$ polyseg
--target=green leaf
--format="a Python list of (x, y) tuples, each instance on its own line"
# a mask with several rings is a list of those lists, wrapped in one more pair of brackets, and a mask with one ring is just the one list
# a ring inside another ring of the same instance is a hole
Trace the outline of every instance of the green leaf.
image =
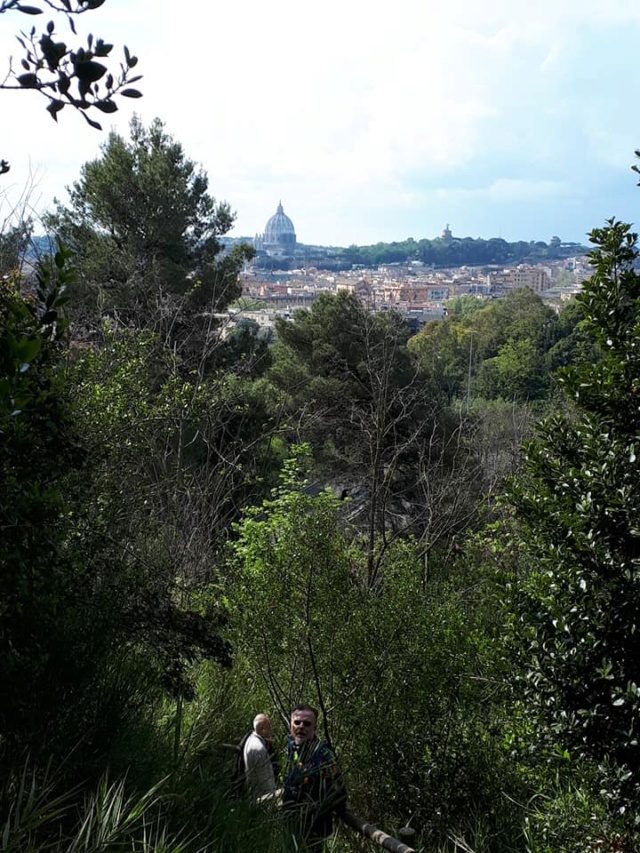
[(21, 359), (25, 362), (31, 362), (40, 351), (42, 342), (39, 338), (35, 338), (31, 339), (27, 339), (21, 342), (19, 350)]

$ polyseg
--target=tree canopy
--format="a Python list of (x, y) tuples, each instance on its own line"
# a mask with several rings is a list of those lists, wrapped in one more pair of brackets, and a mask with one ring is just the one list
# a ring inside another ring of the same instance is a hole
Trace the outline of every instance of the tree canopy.
[(84, 306), (90, 321), (95, 324), (101, 313), (127, 325), (157, 329), (161, 335), (191, 351), (206, 347), (207, 329), (215, 327), (214, 315), (239, 295), (238, 272), (253, 250), (243, 243), (225, 254), (218, 239), (230, 229), (235, 218), (227, 202), (216, 202), (209, 193), (206, 173), (193, 162), (157, 118), (147, 129), (136, 116), (131, 120), (129, 140), (112, 132), (102, 147), (102, 156), (81, 166), (81, 178), (70, 187), (70, 206), (59, 205), (49, 222), (60, 238), (75, 251), (79, 282), (75, 295)]
[(525, 241), (509, 242), (501, 238), (473, 238), (469, 237), (446, 239), (438, 237), (433, 239), (423, 238), (417, 240), (410, 238), (404, 241), (363, 246), (354, 245), (336, 250), (331, 259), (331, 264), (343, 268), (355, 265), (369, 267), (384, 264), (401, 264), (417, 262), (430, 266), (449, 267), (464, 265), (474, 265), (515, 264), (525, 262), (541, 262), (582, 253), (586, 248), (577, 244), (564, 244), (556, 237), (551, 238), (548, 244), (542, 241)]
[(640, 753), (638, 747), (637, 720), (640, 707), (640, 652), (638, 622), (640, 598), (640, 549), (637, 520), (640, 511), (638, 461), (640, 362), (640, 276), (635, 268), (638, 256), (637, 237), (628, 224), (611, 219), (606, 226), (591, 232), (593, 273), (578, 300), (584, 314), (584, 325), (597, 344), (599, 358), (562, 368), (558, 381), (575, 406), (575, 411), (550, 417), (540, 427), (539, 436), (526, 446), (526, 473), (513, 492), (516, 510), (525, 527), (524, 543), (532, 559), (530, 572), (516, 588), (516, 605), (512, 626), (520, 662), (517, 670), (528, 709), (538, 713), (539, 733), (577, 757), (595, 758), (603, 770), (603, 782), (617, 809), (636, 811), (640, 796)]
[[(580, 351), (579, 334), (575, 327), (580, 323), (580, 313), (570, 304), (557, 314), (528, 288), (509, 292), (504, 298), (484, 303), (475, 299), (472, 307), (467, 301), (454, 304), (446, 319), (429, 322), (410, 342), (409, 346), (425, 372), (437, 382), (448, 399), (470, 395), (487, 399), (501, 399), (521, 402), (547, 399), (553, 386), (552, 370)], [(589, 350), (585, 342), (584, 353)]]

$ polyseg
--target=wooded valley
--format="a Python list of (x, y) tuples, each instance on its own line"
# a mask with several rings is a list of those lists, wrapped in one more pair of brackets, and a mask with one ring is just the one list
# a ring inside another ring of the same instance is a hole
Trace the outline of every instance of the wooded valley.
[[(640, 837), (639, 459), (640, 305), (637, 237), (627, 224), (612, 219), (591, 233), (593, 274), (580, 296), (556, 313), (530, 291), (514, 291), (501, 300), (458, 299), (447, 316), (412, 336), (396, 312), (369, 313), (353, 295), (323, 295), (290, 322), (280, 320), (272, 347), (249, 324), (225, 337), (217, 315), (239, 295), (238, 274), (251, 249), (222, 253), (219, 240), (234, 222), (230, 207), (211, 198), (206, 177), (158, 121), (146, 128), (135, 118), (129, 140), (112, 133), (47, 222), (58, 245), (25, 280), (18, 261), (30, 227), (23, 223), (0, 238), (0, 531), (0, 834), (3, 851), (275, 851), (291, 849), (277, 812), (257, 812), (228, 794), (231, 768), (222, 744), (237, 742), (259, 710), (283, 720), (298, 700), (318, 705), (342, 766), (353, 810), (392, 833), (407, 823), (417, 830), (420, 850), (531, 853), (637, 850)], [(336, 851), (370, 849), (344, 826), (333, 844)]]

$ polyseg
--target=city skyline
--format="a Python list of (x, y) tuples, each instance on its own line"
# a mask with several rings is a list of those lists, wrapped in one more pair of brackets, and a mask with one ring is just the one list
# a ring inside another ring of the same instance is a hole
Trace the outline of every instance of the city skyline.
[[(167, 0), (157, 0), (151, 14), (147, 5), (130, 0), (109, 0), (100, 8), (77, 21), (79, 38), (91, 32), (115, 43), (114, 54), (125, 44), (140, 58), (142, 100), (119, 102), (119, 113), (99, 116), (106, 133), (89, 129), (80, 117), (65, 109), (56, 125), (44, 109), (44, 100), (31, 92), (2, 92), (3, 128), (0, 156), (13, 165), (0, 186), (7, 195), (0, 210), (1, 220), (34, 171), (38, 184), (31, 203), (38, 209), (49, 206), (54, 195), (66, 202), (65, 187), (79, 177), (81, 164), (96, 157), (110, 127), (125, 135), (134, 110), (146, 124), (158, 115), (186, 152), (208, 172), (211, 193), (238, 213), (232, 237), (259, 234), (281, 198), (302, 244), (346, 246), (438, 236), (448, 221), (455, 236), (547, 241), (553, 236), (585, 244), (587, 232), (612, 216), (635, 222), (640, 199), (631, 166), (640, 143), (640, 120), (633, 108), (640, 78), (635, 56), (640, 39), (640, 7), (630, 0), (612, 0), (605, 6), (592, 0), (540, 0), (533, 9), (523, 2), (454, 0), (446, 5), (399, 0), (391, 15), (379, 16), (356, 5), (328, 0), (306, 26), (293, 0), (216, 7), (194, 0), (181, 16)], [(5, 13), (0, 20), (1, 55), (21, 56), (15, 37), (20, 28), (43, 28), (48, 18)]]

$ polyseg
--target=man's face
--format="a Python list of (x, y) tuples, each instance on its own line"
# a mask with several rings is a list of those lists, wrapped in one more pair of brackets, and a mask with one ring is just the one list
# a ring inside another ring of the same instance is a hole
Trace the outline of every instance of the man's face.
[(316, 725), (315, 715), (310, 711), (295, 711), (291, 717), (291, 734), (297, 747), (300, 746), (313, 739), (315, 735)]
[(272, 741), (274, 736), (272, 725), (268, 717), (265, 716), (260, 718), (257, 723), (254, 723), (256, 733), (267, 741)]

